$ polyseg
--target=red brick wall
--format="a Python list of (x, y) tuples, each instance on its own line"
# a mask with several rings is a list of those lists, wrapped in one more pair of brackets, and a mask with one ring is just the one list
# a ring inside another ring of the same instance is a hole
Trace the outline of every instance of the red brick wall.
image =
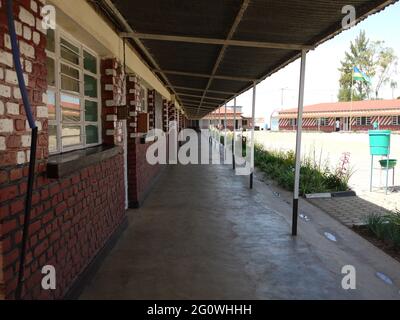
[[(15, 212), (21, 208), (21, 201), (16, 201), (11, 208), (4, 206), (4, 198), (9, 198), (8, 202), (24, 192), (25, 185), (16, 183), (8, 186), (9, 180), (15, 181), (21, 178), (30, 155), (30, 131), (23, 106), (13, 61), (11, 50), (10, 38), (8, 30), (6, 11), (6, 2), (2, 0), (0, 4), (0, 184), (1, 188), (0, 195), (0, 250), (0, 299), (4, 298), (7, 287), (5, 283), (9, 277), (9, 273), (3, 273), (4, 266), (10, 257), (3, 256), (8, 244), (3, 241), (3, 232), (14, 227), (15, 221), (5, 223), (4, 219), (8, 217), (10, 211)], [(16, 0), (13, 7), (16, 27), (16, 31), (20, 46), (22, 65), (32, 109), (39, 131), (37, 151), (37, 160), (39, 164), (39, 168), (43, 168), (43, 160), (48, 157), (48, 113), (46, 104), (47, 74), (45, 60), (45, 53), (46, 39), (45, 32), (41, 27), (40, 19), (41, 2)], [(4, 168), (10, 168), (9, 172)]]
[(149, 130), (151, 130), (155, 128), (155, 97), (156, 91), (154, 90), (148, 90), (148, 104), (149, 122)]
[[(40, 13), (42, 2), (33, 0), (14, 0), (16, 25), (30, 100), (39, 131), (37, 175), (33, 192), (33, 208), (28, 240), (23, 298), (61, 298), (105, 243), (116, 228), (125, 219), (124, 178), (124, 169), (122, 148), (117, 156), (86, 168), (70, 176), (57, 180), (46, 178), (46, 165), (48, 157), (48, 113), (46, 104), (47, 76), (45, 51), (46, 41), (45, 31), (41, 30)], [(13, 65), (5, 12), (5, 0), (0, 0), (0, 7), (0, 247), (0, 298), (13, 299), (15, 289), (22, 232), (24, 204), (26, 193), (29, 155), (30, 149), (30, 132), (28, 128)], [(54, 265), (57, 273), (57, 291), (42, 291), (40, 285), (42, 279), (41, 268), (49, 264)], [(104, 130), (115, 130), (113, 135), (103, 135), (107, 143), (111, 144), (121, 142), (119, 137), (121, 126), (114, 119), (107, 125), (108, 110), (103, 109)], [(115, 90), (119, 94), (118, 88), (112, 88), (112, 98), (116, 99)], [(116, 114), (114, 108), (119, 103), (114, 103), (111, 114)], [(107, 94), (102, 89), (105, 99)]]
[(111, 58), (109, 59), (105, 59), (101, 61), (101, 75), (102, 97), (102, 111), (103, 133), (103, 143), (106, 144), (112, 145), (116, 144), (121, 145), (123, 139), (122, 122), (117, 119), (118, 108), (126, 105), (126, 92), (125, 75), (121, 64), (116, 58)]
[[(33, 204), (25, 271), (25, 278), (24, 299), (57, 299), (62, 298), (78, 275), (82, 272), (124, 219), (125, 212), (123, 154), (122, 149), (119, 155), (103, 162), (84, 169), (70, 176), (59, 180), (47, 179), (43, 173), (37, 177), (33, 195)], [(6, 299), (13, 299), (16, 286), (16, 278), (20, 251), (18, 247), (21, 242), (21, 233), (23, 222), (23, 214), (27, 175), (27, 167), (10, 167), (1, 169), (4, 176), (0, 191), (0, 205), (1, 232), (0, 241), (3, 251), (3, 267)], [(46, 265), (53, 265), (57, 273), (57, 291), (45, 291), (40, 288), (42, 279), (41, 268)]]
[[(14, 1), (14, 14), (16, 22), (16, 30), (20, 46), (22, 64), (32, 108), (39, 131), (37, 159), (42, 160), (48, 157), (48, 115), (45, 95), (47, 88), (45, 54), (46, 38), (40, 24), (36, 28), (36, 20), (39, 16), (41, 5), (38, 1), (33, 1), (36, 5), (36, 13), (31, 7), (31, 1), (21, 1)], [(1, 2), (0, 19), (0, 165), (24, 164), (29, 160), (30, 134), (21, 98), (11, 53), (6, 13), (6, 4), (4, 0)]]
[(129, 172), (128, 181), (129, 207), (134, 208), (140, 207), (143, 203), (155, 180), (161, 171), (162, 165), (151, 165), (147, 162), (146, 155), (148, 149), (153, 143), (149, 143), (141, 144), (139, 138), (136, 138), (136, 143), (131, 146), (130, 154), (128, 162), (128, 168)]

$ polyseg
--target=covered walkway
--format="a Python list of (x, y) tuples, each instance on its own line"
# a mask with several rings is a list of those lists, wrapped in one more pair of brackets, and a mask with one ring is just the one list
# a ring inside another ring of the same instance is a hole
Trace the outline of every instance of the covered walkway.
[[(256, 174), (254, 190), (248, 190), (248, 177), (236, 176), (229, 166), (218, 165), (198, 166), (179, 166), (168, 166), (141, 210), (129, 211), (129, 226), (84, 290), (81, 299), (400, 299), (400, 277), (398, 272), (400, 264), (318, 209), (305, 202), (301, 204), (303, 211), (311, 220), (307, 222), (302, 219), (299, 224), (299, 238), (290, 236), (291, 206), (291, 194), (280, 191), (260, 180), (262, 176)], [(341, 270), (344, 265), (353, 265), (357, 272), (357, 290), (344, 291), (341, 286), (342, 277)], [(376, 276), (376, 272), (381, 272), (391, 277), (394, 284), (387, 284)], [(336, 235), (337, 242), (332, 242), (324, 236), (325, 231)]]

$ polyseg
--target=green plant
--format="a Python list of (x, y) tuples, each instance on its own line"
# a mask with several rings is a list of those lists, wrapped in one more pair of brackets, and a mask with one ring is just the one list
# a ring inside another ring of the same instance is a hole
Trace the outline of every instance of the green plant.
[(384, 216), (377, 214), (372, 214), (368, 216), (367, 216), (365, 221), (368, 228), (377, 238), (383, 240), (384, 238), (385, 230), (385, 222), (386, 220)]
[[(344, 191), (348, 190), (348, 176), (344, 175), (338, 175), (338, 171), (331, 172), (327, 163), (322, 163), (321, 158), (317, 161), (314, 151), (314, 157), (304, 157), (301, 164), (300, 191), (302, 195), (309, 193), (321, 192)], [(265, 151), (261, 145), (255, 145), (255, 165), (272, 179), (276, 180), (279, 185), (284, 188), (292, 191), (294, 187), (295, 153), (292, 151)]]
[(396, 211), (384, 216), (375, 214), (369, 215), (366, 219), (366, 223), (368, 228), (377, 238), (386, 242), (396, 247), (400, 247), (400, 212)]

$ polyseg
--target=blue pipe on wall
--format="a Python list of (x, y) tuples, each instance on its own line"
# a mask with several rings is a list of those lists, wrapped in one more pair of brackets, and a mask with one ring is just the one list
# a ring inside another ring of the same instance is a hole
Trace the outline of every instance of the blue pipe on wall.
[(26, 250), (30, 220), (32, 201), (32, 197), (35, 175), (36, 151), (38, 130), (33, 116), (24, 79), (20, 58), (20, 50), (18, 44), (15, 28), (13, 9), (13, 0), (7, 0), (7, 16), (9, 32), (11, 41), (13, 58), (18, 80), (25, 111), (31, 130), (32, 128), (31, 141), (31, 149), (29, 167), (28, 181), (24, 212), (24, 223), (20, 254), (17, 287), (15, 293), (15, 299), (19, 301), (22, 297), (22, 291), (24, 279), (24, 271)]

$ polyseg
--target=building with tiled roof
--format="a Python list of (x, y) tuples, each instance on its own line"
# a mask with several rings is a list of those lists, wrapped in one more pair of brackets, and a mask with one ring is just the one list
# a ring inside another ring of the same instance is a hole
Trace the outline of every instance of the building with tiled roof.
[[(306, 106), (304, 107), (303, 120), (303, 129), (313, 131), (323, 131), (327, 132), (338, 131), (366, 131), (373, 128), (374, 123), (378, 124), (380, 129), (386, 129), (396, 131), (400, 131), (400, 99), (396, 100), (375, 100), (331, 103), (324, 103)], [(297, 127), (297, 109), (292, 109), (282, 110), (276, 115), (279, 120), (279, 130), (295, 130)]]

